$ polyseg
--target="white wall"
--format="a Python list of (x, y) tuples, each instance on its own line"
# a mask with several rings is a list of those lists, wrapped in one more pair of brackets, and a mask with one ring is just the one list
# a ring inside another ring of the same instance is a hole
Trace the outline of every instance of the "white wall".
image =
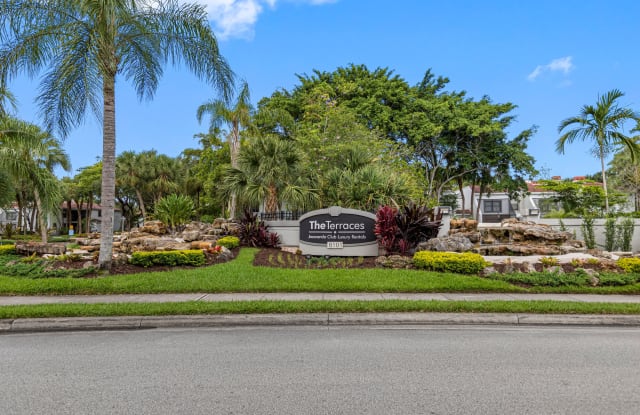
[[(606, 219), (594, 219), (594, 232), (597, 248), (604, 249), (605, 241), (605, 225)], [(582, 219), (562, 219), (562, 222), (566, 230), (575, 234), (577, 240), (584, 240), (581, 227), (583, 222)], [(632, 241), (632, 252), (640, 252), (640, 219), (634, 219), (634, 229)], [(540, 219), (535, 222), (550, 225), (555, 229), (560, 230), (560, 219)], [(618, 218), (618, 224), (620, 224), (621, 218)]]
[(293, 220), (291, 221), (265, 221), (265, 224), (269, 227), (267, 231), (277, 233), (280, 237), (280, 242), (282, 246), (299, 246), (299, 236), (300, 232), (299, 227), (299, 220)]

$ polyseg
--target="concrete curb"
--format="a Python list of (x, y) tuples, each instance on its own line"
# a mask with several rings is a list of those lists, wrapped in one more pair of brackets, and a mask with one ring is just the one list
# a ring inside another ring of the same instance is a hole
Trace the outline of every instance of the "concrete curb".
[(319, 326), (334, 327), (354, 325), (473, 325), (549, 326), (619, 326), (640, 327), (640, 315), (582, 315), (486, 313), (318, 313), (316, 314), (241, 314), (219, 315), (165, 316), (82, 317), (0, 320), (0, 334), (64, 331), (86, 331), (131, 330), (161, 328), (235, 327), (252, 326)]

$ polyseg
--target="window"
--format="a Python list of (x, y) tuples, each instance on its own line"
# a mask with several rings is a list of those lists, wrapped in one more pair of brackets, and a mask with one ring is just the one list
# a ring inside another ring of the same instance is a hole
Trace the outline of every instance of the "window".
[(534, 199), (534, 201), (538, 207), (539, 207), (540, 211), (543, 215), (552, 212), (550, 211), (558, 210), (561, 208), (560, 203), (557, 202), (552, 199), (548, 198), (536, 198), (538, 199)]
[(484, 202), (484, 206), (483, 213), (502, 213), (502, 201), (500, 200), (485, 200)]
[(6, 220), (10, 222), (15, 222), (17, 219), (17, 212), (13, 211), (7, 211), (6, 214)]

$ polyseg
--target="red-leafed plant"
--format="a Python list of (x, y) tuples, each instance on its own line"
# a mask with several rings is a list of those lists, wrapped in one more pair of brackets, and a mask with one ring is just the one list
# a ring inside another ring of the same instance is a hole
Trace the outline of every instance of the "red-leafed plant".
[(385, 249), (387, 254), (398, 253), (405, 255), (411, 253), (415, 250), (419, 243), (437, 237), (441, 224), (440, 220), (435, 220), (433, 209), (427, 207), (413, 202), (410, 202), (398, 210), (388, 206), (381, 206), (378, 210), (376, 215), (377, 219), (374, 231), (378, 239), (380, 245)]
[(398, 227), (396, 221), (396, 209), (389, 206), (381, 206), (376, 213), (376, 223), (374, 228), (374, 232), (379, 242), (380, 246), (384, 248), (387, 254), (392, 253), (397, 251), (396, 236), (398, 232)]
[(239, 236), (242, 246), (276, 248), (280, 245), (280, 238), (278, 234), (273, 232), (269, 232), (268, 227), (263, 221), (259, 220), (255, 214), (248, 210), (245, 210), (243, 215), (240, 220), (240, 225)]

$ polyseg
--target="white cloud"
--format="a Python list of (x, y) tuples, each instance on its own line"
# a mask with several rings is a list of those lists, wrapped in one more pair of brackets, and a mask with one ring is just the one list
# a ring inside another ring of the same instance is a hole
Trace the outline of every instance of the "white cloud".
[[(259, 16), (263, 11), (265, 5), (272, 9), (275, 8), (277, 3), (282, 1), (297, 3), (304, 3), (314, 5), (321, 5), (335, 2), (336, 0), (195, 0), (206, 7), (210, 20), (213, 22), (216, 35), (220, 40), (231, 38), (240, 38), (251, 39), (254, 34), (254, 28)], [(187, 2), (191, 0), (181, 0)]]
[(526, 78), (530, 81), (535, 81), (539, 76), (545, 72), (561, 72), (566, 75), (573, 70), (576, 66), (572, 63), (572, 59), (571, 55), (566, 57), (558, 58), (553, 60), (549, 63), (545, 65), (538, 65)]

